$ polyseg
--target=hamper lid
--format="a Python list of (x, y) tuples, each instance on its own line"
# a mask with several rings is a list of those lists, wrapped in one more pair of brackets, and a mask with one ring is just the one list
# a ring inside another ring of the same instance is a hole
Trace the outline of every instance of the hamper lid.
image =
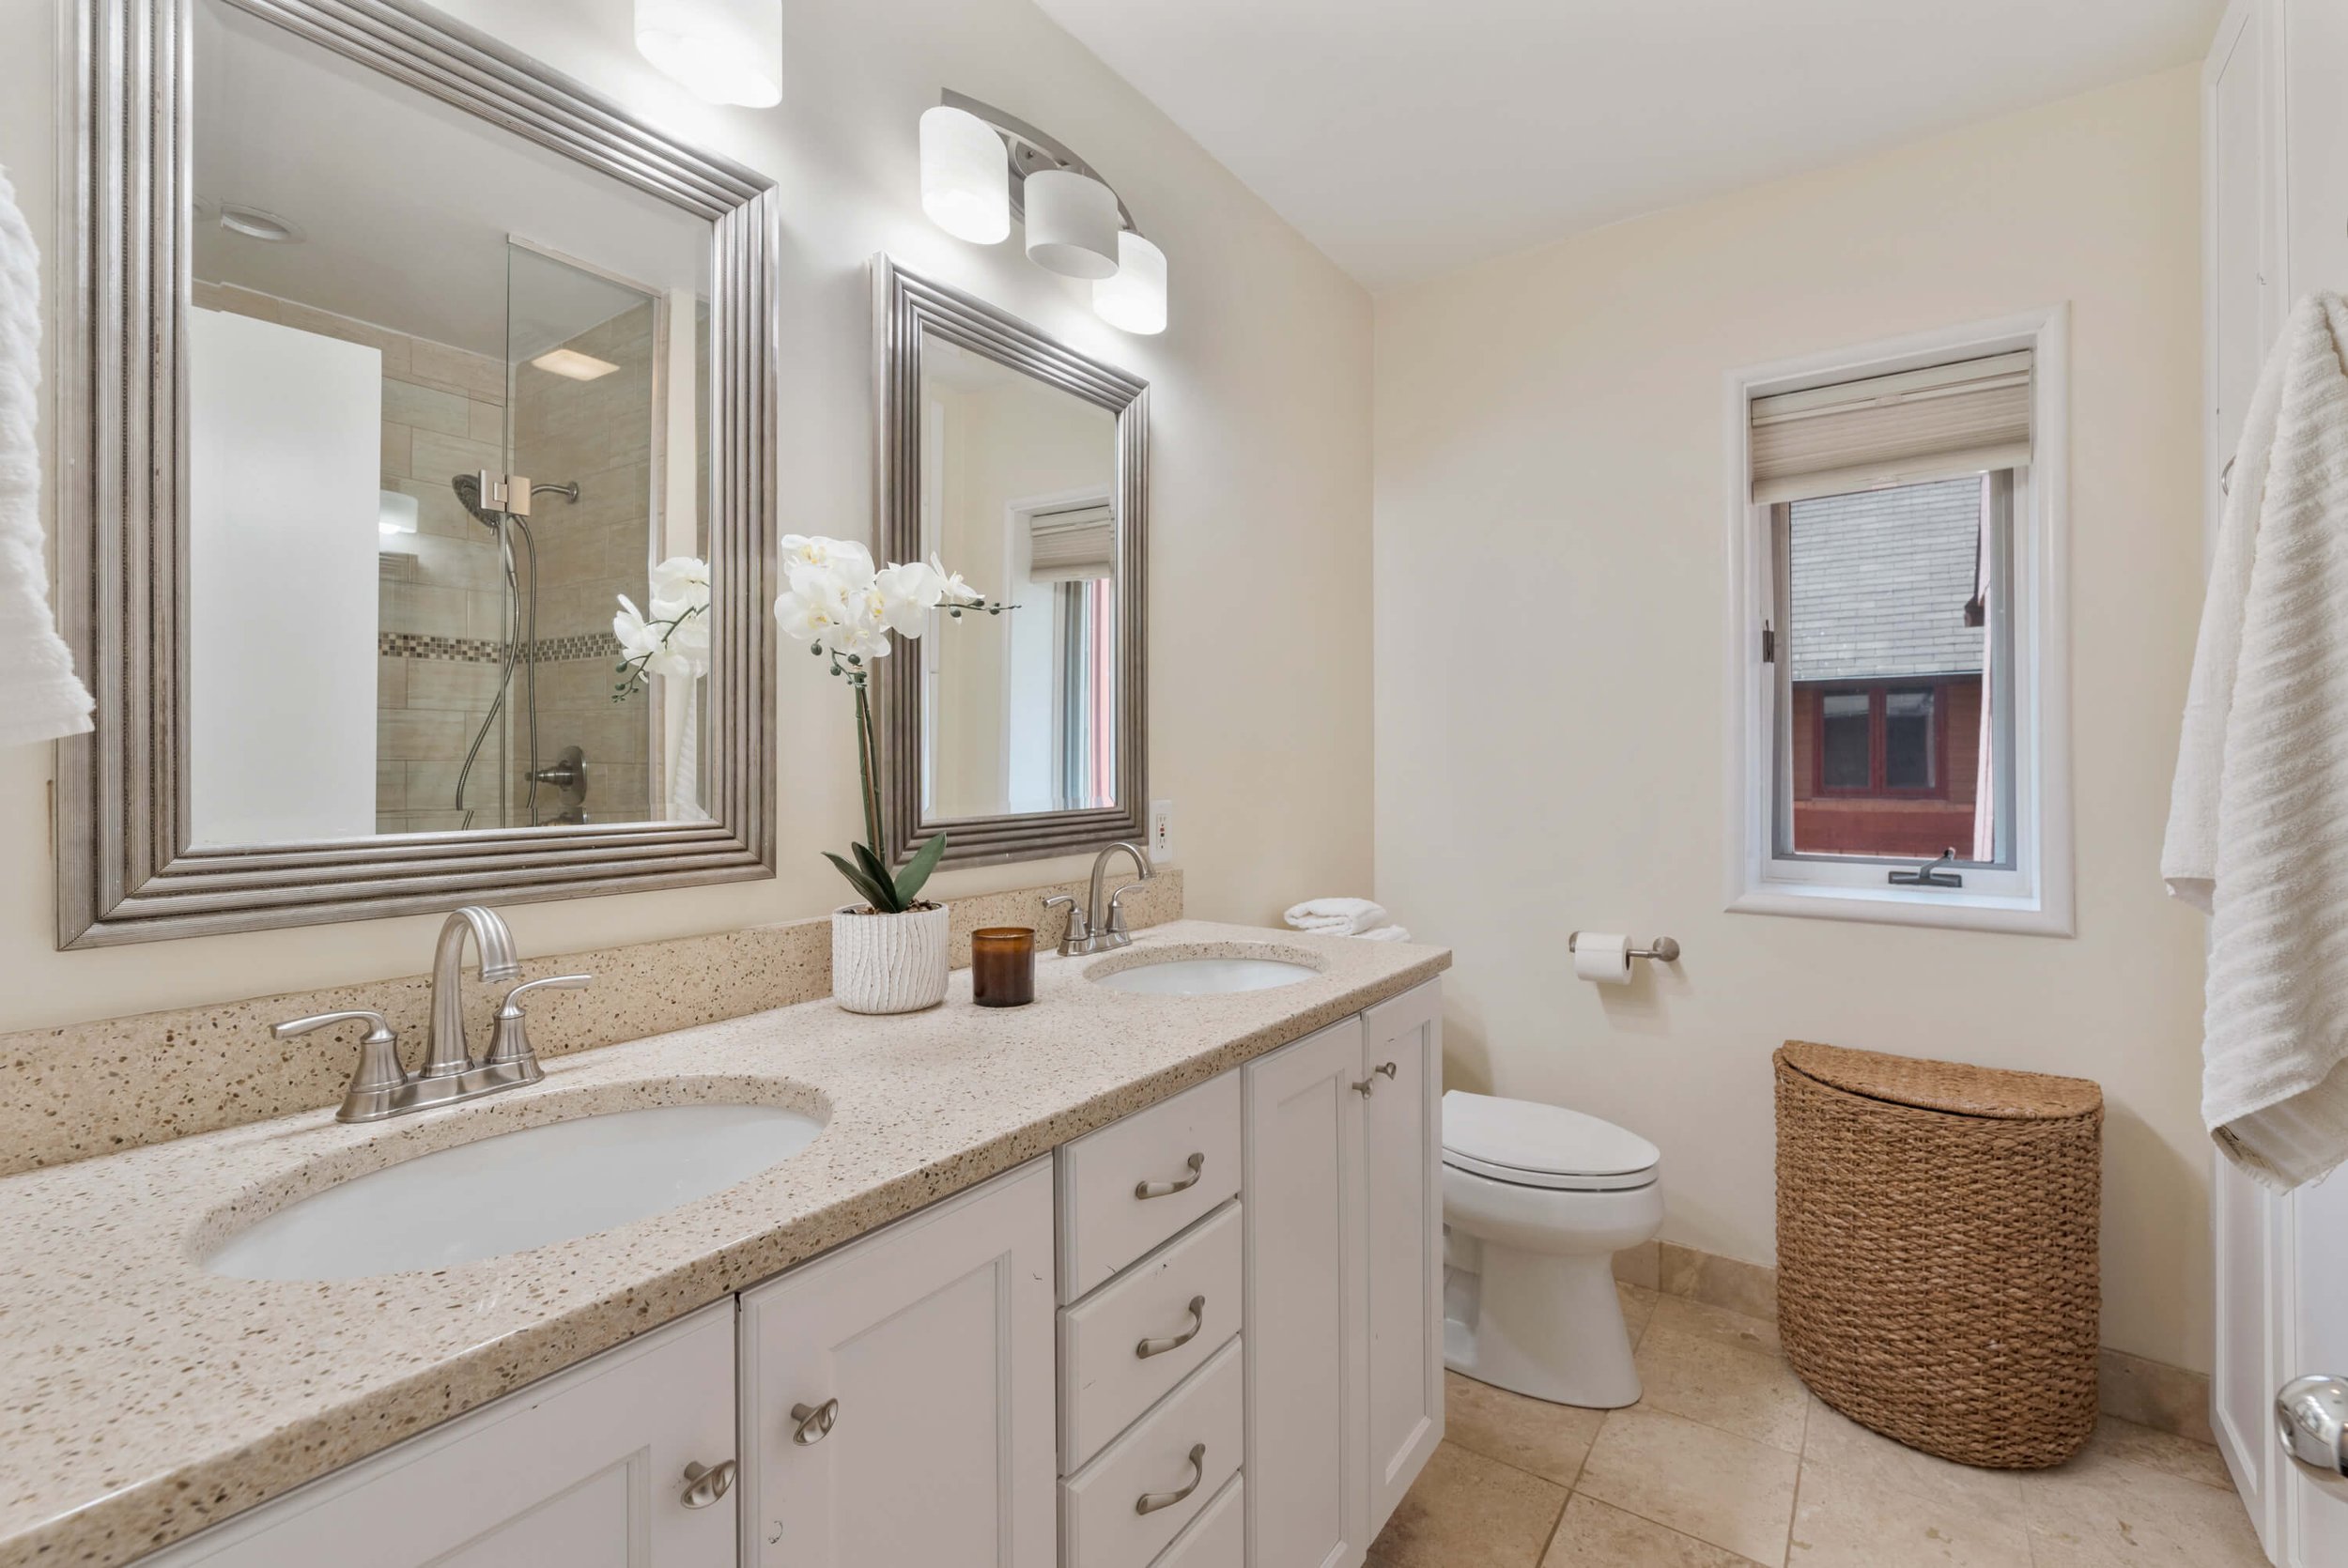
[(2092, 1080), (1925, 1059), (1801, 1041), (1787, 1041), (1776, 1054), (1783, 1065), (1826, 1085), (1891, 1103), (1965, 1115), (2023, 1120), (2072, 1118), (2101, 1109), (2101, 1087)]

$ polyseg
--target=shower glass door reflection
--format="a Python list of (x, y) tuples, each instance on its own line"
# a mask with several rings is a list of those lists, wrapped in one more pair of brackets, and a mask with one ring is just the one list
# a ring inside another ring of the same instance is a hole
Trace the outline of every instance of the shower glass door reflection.
[[(516, 240), (507, 244), (502, 356), (467, 359), (469, 429), (415, 443), (405, 486), (430, 500), (437, 524), (404, 561), (388, 546), (383, 624), (402, 667), (382, 691), (440, 756), (407, 759), (397, 809), (378, 809), (378, 831), (501, 828), (653, 820), (697, 809), (695, 756), (661, 743), (698, 743), (703, 682), (623, 682), (612, 618), (622, 597), (647, 606), (651, 565), (672, 554), (700, 554), (698, 463), (686, 462), (681, 505), (668, 506), (660, 453), (673, 433), (692, 440), (693, 356), (672, 373), (667, 355), (672, 302), (693, 308), (690, 292), (673, 299)], [(465, 636), (452, 637), (399, 623), (403, 604), (444, 607), (449, 593), (464, 596)], [(482, 472), (507, 484), (504, 500), (481, 494)], [(672, 546), (665, 530), (673, 516), (682, 534)]]

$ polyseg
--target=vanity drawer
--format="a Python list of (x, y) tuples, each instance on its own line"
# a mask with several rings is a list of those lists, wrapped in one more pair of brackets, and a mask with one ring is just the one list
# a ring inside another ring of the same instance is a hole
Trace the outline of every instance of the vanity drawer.
[(1216, 1497), (1154, 1563), (1151, 1568), (1244, 1568), (1244, 1475), (1235, 1475)]
[[(1234, 1201), (1079, 1303), (1059, 1312), (1060, 1463), (1063, 1473), (1073, 1472), (1240, 1330), (1243, 1239), (1240, 1205)], [(1152, 1354), (1142, 1355), (1143, 1341), (1152, 1342)], [(1203, 1299), (1194, 1317), (1191, 1304)]]
[(1241, 1191), (1241, 1082), (1235, 1070), (1072, 1142), (1058, 1150), (1057, 1168), (1060, 1214), (1059, 1294), (1063, 1304), (1074, 1300)]
[[(1241, 1465), (1244, 1443), (1243, 1341), (1234, 1338), (1197, 1373), (1074, 1477), (1060, 1483), (1060, 1559), (1063, 1568), (1147, 1568), (1189, 1522), (1201, 1513)], [(1144, 1514), (1136, 1506), (1145, 1496), (1182, 1493), (1180, 1499)]]

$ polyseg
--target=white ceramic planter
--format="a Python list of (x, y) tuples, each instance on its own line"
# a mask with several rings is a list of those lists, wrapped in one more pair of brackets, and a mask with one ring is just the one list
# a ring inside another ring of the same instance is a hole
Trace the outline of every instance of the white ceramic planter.
[(848, 1011), (871, 1014), (904, 1013), (934, 1007), (944, 999), (949, 980), (949, 915), (943, 904), (899, 914), (860, 914), (861, 905), (842, 906), (832, 915), (832, 979), (834, 999)]

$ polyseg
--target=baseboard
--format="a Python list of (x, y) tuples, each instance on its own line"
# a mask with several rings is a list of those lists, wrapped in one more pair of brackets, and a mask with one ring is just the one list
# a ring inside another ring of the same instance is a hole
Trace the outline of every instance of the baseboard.
[[(1651, 1241), (1615, 1254), (1614, 1274), (1624, 1283), (1771, 1320), (1776, 1316), (1776, 1268), (1712, 1254), (1674, 1243)], [(2099, 1408), (2108, 1415), (2205, 1444), (2216, 1443), (2209, 1419), (2210, 1377), (2105, 1346), (2099, 1355)]]

